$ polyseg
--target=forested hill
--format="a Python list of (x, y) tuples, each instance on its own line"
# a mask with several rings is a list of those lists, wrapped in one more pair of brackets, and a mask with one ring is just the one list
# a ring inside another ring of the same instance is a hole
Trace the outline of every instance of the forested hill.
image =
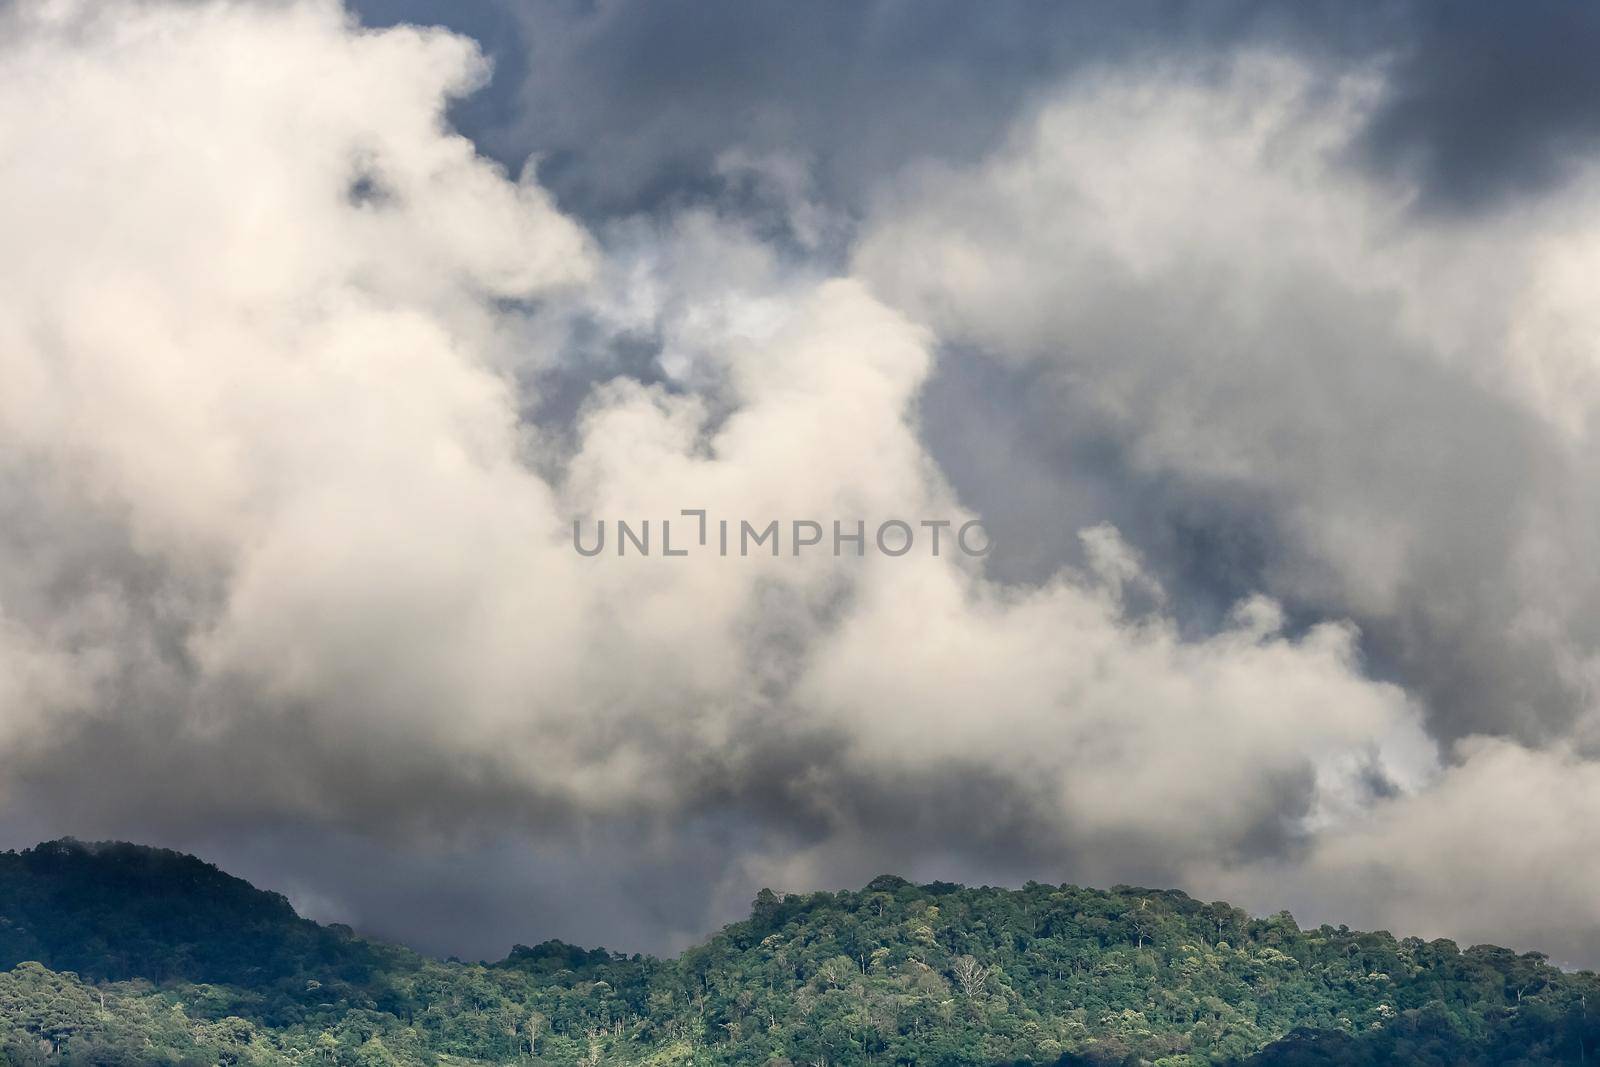
[(1175, 892), (1121, 887), (1108, 891), (1031, 884), (1017, 891), (878, 878), (859, 891), (757, 897), (750, 916), (675, 959), (662, 960), (546, 942), (490, 965), (441, 962), (299, 918), (285, 901), (186, 855), (132, 846), (60, 841), (0, 857), (0, 1022), (4, 1060), (16, 1064), (652, 1064), (929, 1064), (1587, 1064), (1600, 1047), (1600, 981), (1591, 972), (1562, 973), (1537, 955), (1326, 927), (1302, 931), (1286, 913), (1263, 919)]
[(96, 981), (138, 978), (259, 986), (295, 976), (309, 967), (358, 975), (380, 962), (371, 946), (352, 938), (347, 928), (322, 926), (298, 916), (283, 895), (260, 890), (188, 854), (121, 843), (86, 844), (70, 840), (45, 843), (27, 851), (0, 854), (0, 964), (31, 960)]

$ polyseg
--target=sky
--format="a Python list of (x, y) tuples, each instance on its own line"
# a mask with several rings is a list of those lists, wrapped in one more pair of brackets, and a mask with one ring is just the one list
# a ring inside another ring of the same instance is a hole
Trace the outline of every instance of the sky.
[[(439, 953), (486, 959), (550, 937), (630, 951), (673, 952), (744, 913), (756, 891), (858, 887), (880, 873), (981, 884), (1149, 884), (1323, 923), (1540, 949), (1566, 965), (1600, 965), (1600, 564), (1600, 300), (1600, 7), (1575, 3), (662, 3), (399, 0), (0, 0), (0, 697), (0, 847), (67, 835), (182, 847), (291, 898), (304, 913)], [(689, 535), (684, 509), (780, 529), (780, 552), (661, 554), (661, 520)], [(864, 551), (792, 550), (793, 520), (866, 526)], [(931, 552), (925, 522), (980, 523), (993, 550)], [(655, 525), (655, 553), (617, 555), (617, 520)], [(889, 519), (917, 534), (903, 556), (872, 542)], [(603, 521), (614, 540), (591, 558), (572, 539)]]

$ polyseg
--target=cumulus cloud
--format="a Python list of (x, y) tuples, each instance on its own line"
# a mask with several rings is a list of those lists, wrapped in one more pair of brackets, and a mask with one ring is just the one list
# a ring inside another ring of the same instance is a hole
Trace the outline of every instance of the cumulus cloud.
[[(311, 853), (369, 849), (424, 880), (465, 848), (522, 884), (673, 877), (687, 886), (649, 928), (673, 939), (740, 906), (760, 879), (790, 888), (861, 880), (887, 866), (919, 876), (1229, 884), (1250, 898), (1380, 850), (1522, 761), (1556, 760), (1578, 788), (1588, 771), (1575, 751), (1477, 743), (1444, 767), (1423, 716), (1446, 738), (1491, 728), (1532, 740), (1580, 718), (1590, 592), (1561, 571), (1588, 550), (1590, 504), (1576, 476), (1587, 453), (1585, 232), (1558, 225), (1583, 199), (1462, 230), (1407, 220), (1404, 198), (1337, 165), (1381, 85), (1373, 71), (1331, 85), (1283, 57), (1245, 60), (1220, 79), (1173, 67), (1076, 84), (980, 166), (916, 170), (880, 193), (849, 271), (816, 253), (845, 239), (801, 159), (755, 148), (717, 157), (776, 216), (703, 206), (583, 225), (562, 214), (529, 169), (514, 177), (450, 129), (446, 109), (488, 73), (472, 42), (438, 30), (362, 28), (327, 0), (269, 4), (25, 3), (6, 10), (0, 76), (25, 89), (0, 106), (0, 138), (19, 152), (0, 184), (0, 225), (25, 252), (0, 265), (0, 784), (18, 826), (185, 841), (268, 840), (244, 865), (286, 869), (317, 909), (390, 925), (395, 905), (343, 864), (284, 858), (296, 839)], [(680, 519), (685, 507), (735, 521), (966, 520), (976, 515), (940, 464), (924, 397), (959, 344), (1063, 400), (1062, 417), (1102, 426), (1136, 471), (1265, 501), (1285, 549), (1200, 633), (1138, 541), (1095, 517), (1038, 526), (1050, 571), (1027, 583), (962, 552), (772, 555), (580, 556), (571, 523)], [(1490, 657), (1462, 674), (1486, 692), (1464, 713), (1422, 668), (1374, 677), (1362, 630), (1395, 634), (1399, 654), (1444, 646)], [(527, 861), (571, 850), (593, 862), (535, 878)], [(1500, 678), (1560, 703), (1501, 700)], [(1318, 907), (1368, 907), (1353, 890)]]
[[(1246, 52), (1220, 80), (1185, 65), (1113, 76), (1064, 94), (1018, 128), (1010, 147), (975, 168), (924, 168), (888, 194), (855, 259), (878, 293), (1007, 373), (1035, 383), (1063, 424), (1057, 446), (1069, 458), (1086, 422), (1120, 454), (1123, 470), (1181, 495), (1250, 501), (1251, 523), (1266, 523), (1275, 542), (1252, 576), (1297, 609), (1358, 619), (1389, 670), (1422, 698), (1435, 736), (1464, 739), (1438, 783), (1375, 802), (1354, 827), (1328, 829), (1308, 847), (1220, 878), (1195, 870), (1188, 879), (1267, 906), (1272, 894), (1305, 900), (1314, 912), (1457, 936), (1566, 946), (1570, 960), (1593, 953), (1593, 914), (1570, 894), (1573, 811), (1593, 797), (1592, 764), (1559, 737), (1592, 744), (1597, 588), (1593, 567), (1593, 307), (1570, 284), (1600, 246), (1600, 184), (1587, 172), (1541, 202), (1444, 222), (1412, 212), (1412, 190), (1352, 172), (1343, 161), (1385, 99), (1372, 71), (1330, 81), (1300, 63)], [(1135, 534), (1161, 544), (1162, 513)], [(1550, 912), (1525, 909), (1530, 880)], [(1035, 477), (1072, 483), (1069, 464)]]
[[(1449, 737), (1484, 729), (1536, 739), (1565, 728), (1588, 707), (1596, 624), (1593, 543), (1591, 384), (1593, 309), (1566, 280), (1595, 253), (1600, 187), (1590, 178), (1545, 203), (1444, 226), (1415, 219), (1405, 190), (1371, 181), (1341, 163), (1381, 95), (1372, 74), (1328, 80), (1292, 59), (1246, 54), (1218, 81), (1185, 65), (1112, 77), (1069, 93), (1019, 128), (1011, 147), (978, 167), (924, 171), (891, 193), (858, 250), (857, 267), (887, 299), (1047, 392), (1059, 417), (1059, 442), (1094, 427), (1131, 476), (1211, 498), (1249, 500), (1252, 522), (1269, 524), (1273, 545), (1256, 578), (1291, 603), (1361, 620), (1401, 676), (1428, 696), (1434, 728)], [(1070, 482), (1075, 475), (1069, 460), (1043, 477)]]

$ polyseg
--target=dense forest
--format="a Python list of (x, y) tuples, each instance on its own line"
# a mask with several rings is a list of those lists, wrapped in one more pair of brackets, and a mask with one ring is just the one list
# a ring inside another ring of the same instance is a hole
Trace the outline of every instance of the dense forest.
[(1247, 1064), (1252, 1065), (1585, 1063), (1600, 1052), (1600, 980), (1592, 972), (1563, 973), (1539, 955), (1327, 927), (1301, 930), (1286, 912), (1265, 919), (1172, 891), (1031, 884), (1017, 890), (920, 884), (884, 875), (857, 891), (757, 895), (750, 916), (671, 960), (554, 943), (517, 947), (496, 963), (443, 962), (300, 918), (281, 895), (261, 891), (188, 855), (124, 844), (88, 845), (65, 839), (0, 857), (0, 1058), (11, 1064), (325, 1064), (778, 1065)]

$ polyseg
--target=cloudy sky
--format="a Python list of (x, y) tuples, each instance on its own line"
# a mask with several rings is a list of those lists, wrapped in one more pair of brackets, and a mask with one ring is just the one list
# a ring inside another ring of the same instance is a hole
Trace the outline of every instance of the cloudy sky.
[[(550, 936), (632, 950), (672, 951), (741, 913), (756, 890), (857, 886), (885, 870), (918, 879), (1158, 884), (1302, 919), (1543, 949), (1564, 963), (1600, 964), (1600, 481), (1600, 9), (1585, 4), (663, 3), (400, 0), (0, 0), (0, 777), (0, 845), (68, 834), (180, 846), (291, 896), (304, 911), (441, 952), (488, 958)], [(687, 507), (734, 520), (982, 520), (994, 552), (595, 556), (573, 551), (572, 522), (673, 517)]]

